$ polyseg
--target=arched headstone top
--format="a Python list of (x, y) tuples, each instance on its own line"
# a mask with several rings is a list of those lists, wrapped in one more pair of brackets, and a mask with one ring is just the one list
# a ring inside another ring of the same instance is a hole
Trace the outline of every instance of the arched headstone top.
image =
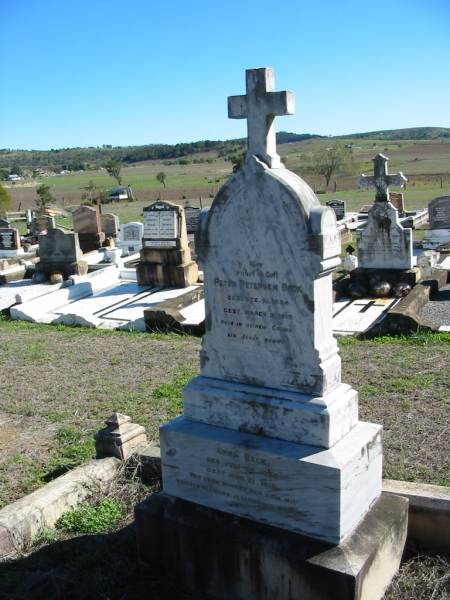
[[(271, 142), (274, 113), (270, 113), (271, 123), (264, 135), (257, 130), (257, 144), (253, 138), (255, 132), (249, 124), (249, 152), (242, 168), (231, 177), (218, 193), (206, 217), (202, 217), (199, 238), (199, 253), (204, 273), (206, 310), (206, 332), (203, 339), (202, 360), (202, 375), (246, 384), (297, 391), (314, 395), (323, 395), (340, 384), (340, 361), (331, 326), (332, 312), (331, 272), (340, 262), (340, 239), (333, 209), (322, 206), (310, 187), (298, 176), (275, 162), (276, 147)], [(262, 115), (267, 115), (268, 103), (261, 102)], [(254, 121), (260, 124), (265, 120), (252, 113)], [(251, 151), (257, 147), (265, 147), (268, 153)], [(259, 69), (255, 77), (262, 79), (263, 75)], [(231, 99), (231, 105), (235, 106), (239, 101)], [(247, 81), (253, 77), (247, 70)], [(258, 107), (250, 103), (253, 111)]]

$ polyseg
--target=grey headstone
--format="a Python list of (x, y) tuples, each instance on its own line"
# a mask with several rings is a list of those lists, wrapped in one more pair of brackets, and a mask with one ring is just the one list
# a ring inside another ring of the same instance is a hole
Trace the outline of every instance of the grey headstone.
[(430, 202), (428, 206), (429, 222), (430, 229), (450, 229), (450, 195), (436, 198)]
[(200, 213), (201, 209), (197, 207), (189, 206), (189, 205), (184, 207), (184, 211), (185, 215), (187, 232), (189, 234), (194, 234), (198, 231)]
[(101, 218), (101, 222), (103, 231), (106, 237), (110, 237), (117, 238), (119, 231), (119, 218), (115, 214), (111, 213), (102, 213)]
[(11, 226), (9, 221), (5, 219), (1, 218), (0, 219), (0, 228), (10, 228)]
[(344, 200), (337, 199), (333, 199), (333, 200), (326, 202), (326, 205), (334, 210), (336, 217), (337, 220), (341, 220), (345, 218), (346, 210), (346, 205)]
[(65, 232), (57, 228), (47, 230), (47, 234), (39, 236), (39, 254), (41, 263), (57, 263), (70, 264), (82, 260), (83, 255), (80, 248), (77, 234), (73, 232)]

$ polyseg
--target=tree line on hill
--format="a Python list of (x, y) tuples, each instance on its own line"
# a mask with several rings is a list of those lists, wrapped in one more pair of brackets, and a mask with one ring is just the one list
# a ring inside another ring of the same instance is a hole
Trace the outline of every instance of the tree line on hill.
[[(211, 151), (216, 151), (219, 157), (224, 157), (228, 159), (244, 148), (246, 142), (244, 138), (224, 141), (203, 140), (189, 143), (180, 143), (172, 145), (164, 144), (155, 144), (140, 146), (114, 147), (110, 145), (99, 147), (53, 149), (48, 151), (0, 149), (0, 179), (5, 179), (8, 175), (13, 173), (21, 175), (25, 169), (31, 171), (42, 169), (54, 172), (69, 171), (77, 171), (100, 167), (112, 160), (119, 161), (122, 165), (131, 164), (148, 160), (161, 160), (165, 161), (178, 160), (182, 164), (186, 164), (186, 157), (194, 154)], [(281, 132), (276, 135), (278, 144), (304, 140), (321, 136)], [(207, 161), (212, 159), (195, 159), (196, 162)]]

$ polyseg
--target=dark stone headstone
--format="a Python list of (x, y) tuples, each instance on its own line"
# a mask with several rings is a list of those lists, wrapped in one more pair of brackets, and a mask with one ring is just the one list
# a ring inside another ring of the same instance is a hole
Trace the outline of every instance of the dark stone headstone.
[(48, 234), (40, 236), (39, 241), (39, 254), (41, 262), (61, 263), (65, 263), (69, 264), (77, 261), (82, 260), (82, 254), (78, 240), (78, 235), (75, 233), (66, 233), (59, 228), (49, 229)]
[(0, 229), (0, 251), (17, 251), (21, 246), (20, 237), (19, 233), (17, 229), (12, 227), (5, 227)]
[(9, 221), (5, 219), (1, 218), (0, 219), (0, 228), (10, 228), (11, 226)]
[(336, 217), (337, 220), (341, 220), (345, 218), (346, 209), (346, 205), (344, 200), (334, 199), (333, 200), (326, 202), (326, 205), (333, 209), (335, 213)]
[(189, 206), (189, 205), (184, 207), (186, 222), (187, 234), (195, 234), (197, 231), (199, 223), (199, 218), (201, 209), (197, 207)]
[(444, 196), (436, 198), (430, 202), (428, 206), (429, 220), (430, 229), (450, 229), (450, 196)]

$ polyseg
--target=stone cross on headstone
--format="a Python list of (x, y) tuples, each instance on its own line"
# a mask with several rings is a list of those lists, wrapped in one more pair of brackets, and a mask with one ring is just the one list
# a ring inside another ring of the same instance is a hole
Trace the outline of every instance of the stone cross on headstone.
[(402, 172), (395, 174), (388, 174), (388, 168), (387, 161), (390, 159), (380, 153), (373, 158), (374, 166), (374, 176), (368, 176), (362, 174), (359, 183), (360, 187), (363, 188), (374, 187), (376, 191), (375, 197), (375, 201), (382, 202), (389, 202), (389, 191), (388, 186), (393, 185), (403, 187), (407, 179)]
[(275, 116), (294, 114), (295, 110), (295, 98), (292, 92), (288, 91), (275, 92), (275, 83), (274, 72), (272, 68), (246, 69), (246, 95), (228, 97), (228, 112), (229, 118), (241, 119), (247, 118), (248, 140), (248, 148), (247, 157), (255, 155), (271, 167), (275, 168), (281, 165), (280, 158), (276, 151), (276, 139), (274, 123)]

